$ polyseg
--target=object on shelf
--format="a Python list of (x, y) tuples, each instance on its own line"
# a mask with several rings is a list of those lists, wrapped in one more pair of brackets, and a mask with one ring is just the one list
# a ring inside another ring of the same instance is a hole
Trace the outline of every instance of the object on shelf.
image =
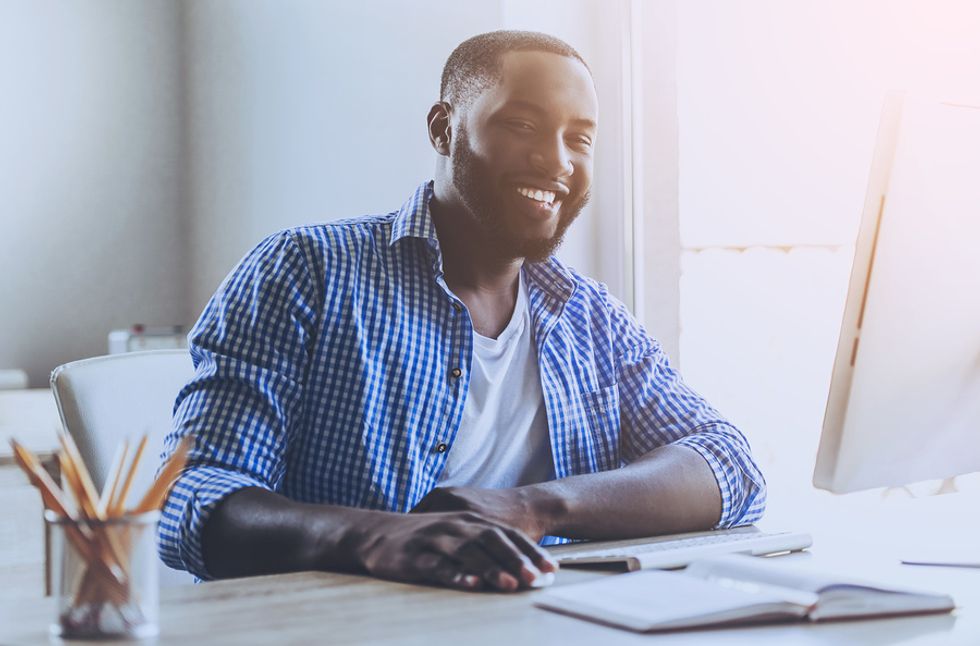
[(127, 329), (112, 330), (108, 336), (108, 354), (117, 354), (138, 351), (166, 349), (179, 349), (187, 347), (186, 332), (181, 325), (159, 326), (149, 326), (142, 324), (135, 324)]

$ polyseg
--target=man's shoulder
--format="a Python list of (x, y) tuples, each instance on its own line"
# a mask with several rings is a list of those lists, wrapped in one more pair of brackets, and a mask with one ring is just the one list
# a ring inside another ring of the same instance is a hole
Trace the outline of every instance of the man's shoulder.
[(282, 229), (266, 237), (259, 247), (270, 249), (291, 247), (305, 257), (308, 264), (321, 267), (330, 261), (354, 257), (368, 249), (377, 250), (386, 248), (391, 238), (392, 224), (396, 213), (389, 213), (380, 215), (368, 215), (334, 220), (326, 222), (303, 225)]
[(275, 235), (290, 239), (301, 247), (313, 245), (320, 247), (349, 243), (359, 240), (374, 240), (389, 239), (395, 213), (373, 215), (366, 215), (298, 226), (281, 230)]

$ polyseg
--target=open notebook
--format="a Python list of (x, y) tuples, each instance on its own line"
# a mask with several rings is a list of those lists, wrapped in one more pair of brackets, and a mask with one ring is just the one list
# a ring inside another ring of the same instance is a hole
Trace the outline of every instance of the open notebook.
[(956, 606), (950, 596), (887, 588), (870, 583), (826, 575), (794, 564), (743, 555), (728, 555), (694, 561), (684, 572), (643, 571), (606, 577), (595, 581), (553, 588), (537, 597), (535, 604), (543, 608), (637, 631), (647, 632), (697, 627), (803, 619), (814, 621), (864, 617), (949, 612)]

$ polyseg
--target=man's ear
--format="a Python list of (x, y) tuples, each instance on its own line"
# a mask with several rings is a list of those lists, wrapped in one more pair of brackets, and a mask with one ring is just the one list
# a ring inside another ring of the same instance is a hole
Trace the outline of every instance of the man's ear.
[(450, 153), (451, 135), (451, 126), (452, 108), (448, 103), (440, 101), (434, 104), (429, 111), (427, 119), (427, 125), (430, 142), (434, 149), (441, 155), (448, 157)]

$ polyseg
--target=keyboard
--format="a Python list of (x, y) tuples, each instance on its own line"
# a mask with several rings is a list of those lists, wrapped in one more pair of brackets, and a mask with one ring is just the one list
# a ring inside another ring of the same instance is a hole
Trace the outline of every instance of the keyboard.
[(684, 567), (698, 558), (733, 553), (749, 554), (760, 556), (802, 550), (812, 546), (812, 538), (809, 534), (788, 532), (768, 533), (762, 532), (753, 527), (656, 537), (626, 541), (582, 543), (560, 546), (551, 549), (552, 554), (557, 557), (561, 566), (623, 566), (630, 571), (645, 569), (671, 569)]

